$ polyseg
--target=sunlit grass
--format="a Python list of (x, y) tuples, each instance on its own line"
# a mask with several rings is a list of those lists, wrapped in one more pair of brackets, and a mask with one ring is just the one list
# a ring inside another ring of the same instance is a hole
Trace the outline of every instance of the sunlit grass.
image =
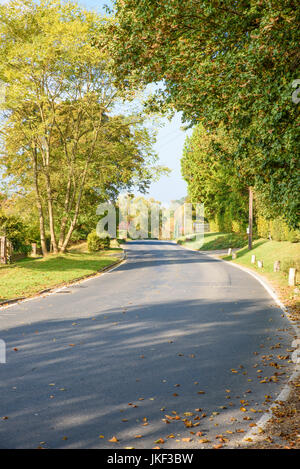
[(204, 234), (204, 241), (203, 245), (202, 242), (196, 235), (192, 236), (190, 240), (186, 237), (179, 238), (178, 242), (182, 245), (197, 250), (219, 250), (231, 248), (240, 248), (244, 246), (247, 241), (247, 235), (244, 235), (236, 233), (223, 233), (211, 232)]
[(0, 267), (0, 300), (10, 299), (20, 297), (28, 297), (43, 290), (54, 287), (85, 276), (91, 275), (108, 266), (117, 261), (121, 249), (113, 249), (96, 253), (87, 253), (82, 246), (82, 250), (72, 249), (69, 253), (62, 255), (50, 255), (45, 258), (35, 259), (24, 259), (12, 265)]
[[(287, 273), (283, 271), (278, 272), (274, 272), (274, 265), (275, 261), (280, 261), (282, 266), (292, 261), (300, 263), (300, 243), (293, 243), (285, 241), (280, 242), (261, 239), (254, 241), (253, 248), (250, 252), (247, 245), (237, 252), (237, 259), (232, 261), (233, 262), (244, 265), (253, 269), (260, 273), (264, 274), (269, 278), (282, 286), (287, 285)], [(252, 265), (251, 260), (252, 255), (255, 255), (257, 260), (263, 261), (263, 268), (258, 268), (257, 263)], [(227, 256), (222, 258), (226, 260), (231, 260), (231, 257)], [(298, 273), (298, 282), (300, 281)]]

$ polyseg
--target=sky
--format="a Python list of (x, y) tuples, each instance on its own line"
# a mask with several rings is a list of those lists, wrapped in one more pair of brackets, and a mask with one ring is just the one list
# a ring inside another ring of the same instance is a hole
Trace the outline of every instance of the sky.
[[(181, 175), (181, 165), (180, 161), (185, 140), (187, 133), (181, 130), (182, 123), (179, 112), (174, 117), (170, 123), (167, 119), (163, 119), (164, 126), (159, 131), (157, 137), (157, 142), (154, 148), (159, 157), (159, 164), (172, 169), (171, 175), (163, 177), (157, 182), (152, 184), (148, 196), (167, 204), (172, 200), (177, 200), (187, 195), (187, 186)], [(79, 4), (88, 9), (93, 9), (101, 13), (105, 13), (104, 5), (112, 6), (110, 0), (76, 0)], [(10, 0), (0, 0), (0, 4), (6, 3)]]

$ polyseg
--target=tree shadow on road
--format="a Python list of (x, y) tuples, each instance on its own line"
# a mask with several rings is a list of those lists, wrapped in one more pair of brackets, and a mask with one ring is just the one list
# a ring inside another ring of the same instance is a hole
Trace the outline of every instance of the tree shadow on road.
[[(252, 367), (259, 362), (261, 354), (269, 353), (270, 346), (279, 341), (274, 331), (286, 324), (279, 311), (266, 300), (223, 301), (201, 299), (190, 301), (153, 303), (138, 307), (129, 305), (124, 309), (109, 308), (89, 314), (73, 314), (70, 302), (69, 319), (61, 319), (53, 306), (53, 319), (38, 321), (32, 313), (31, 322), (0, 332), (7, 345), (7, 364), (0, 367), (1, 416), (8, 416), (0, 425), (0, 448), (35, 448), (43, 440), (49, 448), (121, 448), (129, 446), (151, 448), (158, 438), (164, 438), (166, 448), (176, 447), (176, 442), (166, 437), (173, 433), (179, 438), (192, 436), (182, 420), (166, 424), (165, 415), (175, 412), (183, 418), (186, 412), (194, 413), (190, 420), (200, 416), (200, 425), (194, 429), (206, 433), (219, 419), (224, 418), (214, 430), (219, 433), (233, 428), (229, 418), (235, 415), (239, 426), (246, 426), (240, 407), (240, 400), (251, 387), (252, 394), (246, 394), (253, 407), (264, 400), (264, 395), (274, 393), (278, 386), (274, 383), (260, 384), (257, 378), (257, 369)], [(228, 404), (226, 389), (234, 390), (231, 396), (233, 407)], [(266, 365), (263, 375), (273, 375), (275, 370)], [(120, 442), (114, 445), (107, 441), (115, 435)], [(213, 412), (219, 412), (212, 423), (208, 418)]]

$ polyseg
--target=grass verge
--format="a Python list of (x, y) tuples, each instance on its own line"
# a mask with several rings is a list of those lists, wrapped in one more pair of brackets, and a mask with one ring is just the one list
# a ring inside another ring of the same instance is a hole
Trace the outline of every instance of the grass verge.
[(204, 250), (202, 251), (211, 250), (219, 250), (233, 248), (240, 248), (244, 246), (247, 241), (247, 235), (244, 235), (236, 233), (223, 233), (212, 232), (204, 234), (204, 241), (203, 246), (201, 241), (197, 239), (196, 235), (189, 237), (183, 237), (178, 239), (177, 242), (178, 244), (197, 250)]
[(119, 260), (122, 249), (112, 249), (95, 253), (89, 253), (85, 251), (86, 246), (80, 245), (64, 255), (50, 255), (45, 258), (35, 259), (26, 258), (11, 265), (0, 267), (0, 301), (8, 300), (21, 297), (29, 297), (41, 291), (61, 285), (77, 279), (85, 277), (96, 273), (100, 270), (111, 265)]
[[(237, 251), (237, 259), (233, 260), (228, 256), (224, 256), (223, 259), (239, 264), (251, 269), (264, 276), (271, 284), (277, 292), (279, 297), (286, 306), (290, 308), (292, 314), (297, 314), (300, 319), (300, 303), (298, 291), (300, 284), (300, 276), (299, 271), (297, 277), (297, 283), (296, 287), (288, 287), (288, 276), (289, 266), (300, 265), (300, 243), (281, 242), (271, 241), (264, 239), (259, 239), (253, 242), (253, 248), (250, 252), (247, 246)], [(255, 255), (257, 260), (263, 261), (263, 268), (258, 268), (257, 263), (252, 265), (251, 260), (252, 255)], [(274, 265), (275, 261), (281, 261), (282, 270), (278, 272), (274, 272)]]

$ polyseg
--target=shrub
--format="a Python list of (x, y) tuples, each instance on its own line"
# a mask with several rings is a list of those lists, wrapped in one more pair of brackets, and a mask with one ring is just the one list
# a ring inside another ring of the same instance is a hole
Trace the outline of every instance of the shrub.
[(91, 252), (95, 252), (99, 251), (103, 249), (109, 249), (110, 245), (110, 237), (108, 236), (101, 238), (97, 235), (96, 231), (94, 230), (87, 236), (88, 250)]
[(27, 254), (31, 251), (31, 247), (26, 238), (26, 226), (14, 216), (8, 216), (2, 215), (0, 218), (0, 236), (6, 236), (13, 246), (14, 251), (17, 253)]
[(257, 233), (259, 237), (267, 239), (269, 238), (270, 230), (270, 222), (271, 221), (267, 220), (261, 216), (258, 216), (256, 220), (257, 228)]
[(259, 236), (263, 238), (268, 238), (271, 234), (271, 238), (276, 241), (287, 241), (295, 243), (300, 241), (300, 231), (291, 229), (288, 226), (281, 218), (274, 219), (272, 220), (268, 220), (258, 215), (257, 220), (257, 232)]

